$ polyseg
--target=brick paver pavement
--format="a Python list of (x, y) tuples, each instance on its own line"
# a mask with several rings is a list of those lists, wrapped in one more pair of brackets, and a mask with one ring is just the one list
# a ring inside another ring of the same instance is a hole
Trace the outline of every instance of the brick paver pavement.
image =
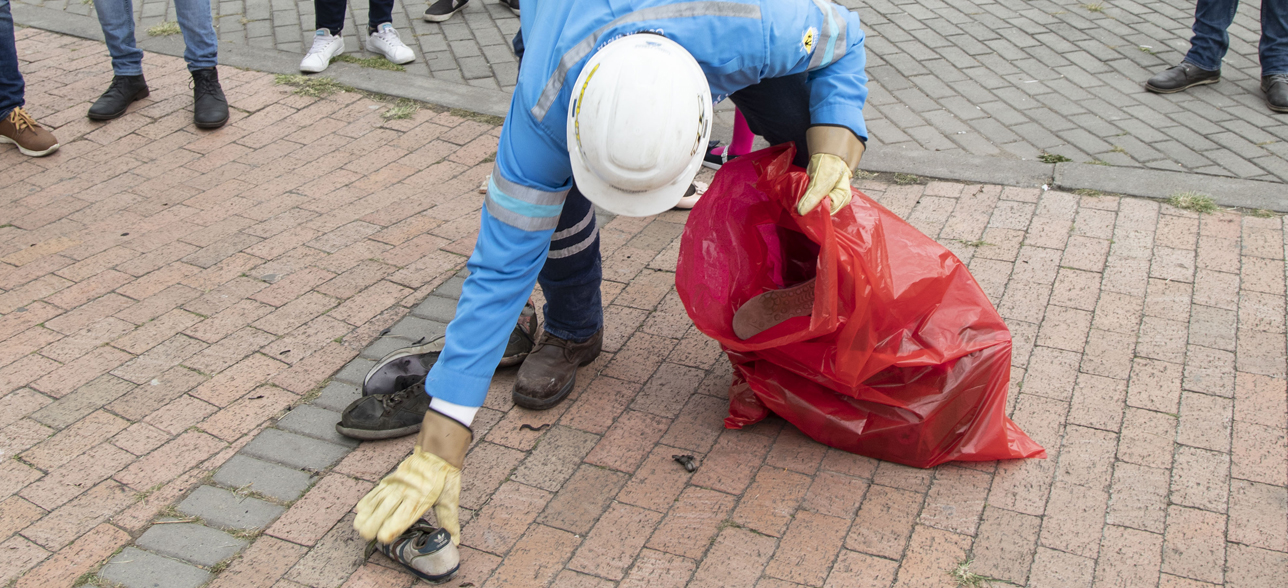
[[(528, 412), (509, 403), (514, 370), (501, 370), (479, 419), (465, 474), (463, 572), (453, 586), (955, 586), (954, 568), (1026, 586), (1281, 586), (1288, 572), (1288, 410), (1283, 216), (1189, 213), (1150, 200), (942, 182), (903, 184), (864, 181), (860, 188), (960, 255), (1006, 318), (1016, 341), (1009, 406), (1014, 419), (1048, 450), (1050, 459), (908, 468), (825, 448), (776, 418), (739, 432), (721, 428), (730, 366), (712, 342), (692, 328), (671, 285), (685, 212), (642, 219), (604, 217), (606, 336), (604, 356), (583, 370), (573, 398), (548, 412)], [(370, 362), (361, 355), (390, 342), (381, 333), (439, 309), (429, 292), (449, 295), (477, 228), (478, 185), (488, 172), (498, 129), (492, 124), (423, 109), (407, 120), (382, 120), (386, 104), (350, 92), (315, 99), (293, 94), (267, 74), (224, 69), (225, 86), (237, 110), (229, 127), (207, 134), (191, 127), (186, 73), (180, 59), (149, 55), (153, 95), (124, 118), (105, 124), (87, 122), (83, 111), (111, 75), (97, 43), (27, 29), (18, 34), (31, 111), (63, 140), (61, 152), (43, 160), (0, 151), (0, 539), (0, 586), (63, 586), (92, 581), (99, 564), (124, 547), (113, 565), (173, 571), (164, 581), (217, 574), (212, 586), (410, 586), (413, 580), (378, 555), (365, 563), (351, 528), (352, 502), (407, 453), (411, 439), (363, 444), (335, 465), (282, 467), (270, 461), (310, 463), (316, 453), (270, 456), (291, 443), (328, 445), (307, 419)], [(220, 501), (205, 525), (238, 527), (219, 548), (244, 551), (201, 569), (175, 561), (159, 524)], [(308, 480), (294, 502), (227, 477), (235, 453)], [(702, 465), (691, 475), (670, 459), (673, 454), (695, 454)], [(240, 523), (266, 512), (268, 523)], [(520, 424), (553, 425), (540, 433)]]
[[(1282, 182), (1288, 180), (1288, 117), (1269, 112), (1259, 87), (1259, 3), (1243, 2), (1230, 30), (1232, 45), (1224, 63), (1222, 83), (1171, 96), (1150, 95), (1141, 84), (1153, 74), (1181, 61), (1189, 45), (1194, 6), (1193, 0), (870, 0), (836, 0), (860, 13), (867, 36), (871, 97), (865, 113), (871, 130), (873, 145), (1032, 160), (1044, 153), (1063, 155), (1076, 161), (1199, 173)], [(396, 3), (393, 21), (422, 58), (407, 66), (411, 74), (506, 91), (513, 89), (518, 67), (508, 43), (519, 24), (509, 10), (493, 0), (474, 0), (457, 16), (442, 24), (421, 21), (424, 3)], [(280, 50), (298, 58), (314, 28), (312, 0), (212, 0), (221, 42)], [(144, 28), (176, 17), (166, 0), (136, 1), (136, 13)], [(353, 0), (345, 31), (350, 52), (361, 50), (357, 32), (365, 30), (367, 2)], [(18, 0), (78, 14), (92, 14), (92, 6), (77, 0)], [(719, 120), (731, 126), (728, 112)]]

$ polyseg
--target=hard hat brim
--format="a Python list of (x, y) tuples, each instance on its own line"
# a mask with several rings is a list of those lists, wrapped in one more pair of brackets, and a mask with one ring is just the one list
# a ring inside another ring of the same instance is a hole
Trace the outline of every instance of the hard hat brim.
[[(673, 208), (682, 198), (701, 167), (703, 152), (699, 149), (690, 164), (674, 182), (653, 190), (638, 192), (629, 192), (621, 190), (602, 180), (587, 166), (579, 150), (573, 148), (570, 157), (574, 179), (577, 189), (592, 202), (613, 214), (634, 217), (652, 216)], [(706, 145), (706, 136), (699, 144)]]

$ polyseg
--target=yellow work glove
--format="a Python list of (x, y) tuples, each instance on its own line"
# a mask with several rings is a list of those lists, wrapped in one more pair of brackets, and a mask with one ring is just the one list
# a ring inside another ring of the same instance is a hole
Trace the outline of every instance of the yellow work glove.
[(471, 429), (450, 418), (431, 410), (426, 413), (418, 442), (412, 454), (401, 463), (394, 472), (388, 475), (358, 503), (354, 527), (365, 540), (375, 539), (384, 544), (389, 544), (433, 508), (440, 527), (450, 532), (454, 545), (460, 543), (459, 503), (461, 488), (461, 470), (465, 453), (472, 438)]
[(810, 179), (807, 189), (797, 203), (797, 212), (803, 216), (816, 208), (826, 196), (831, 200), (830, 213), (835, 214), (849, 204), (852, 196), (850, 183), (853, 176), (852, 171), (858, 164), (864, 150), (863, 143), (846, 127), (820, 125), (811, 127), (806, 132), (807, 143), (812, 154), (806, 171)]

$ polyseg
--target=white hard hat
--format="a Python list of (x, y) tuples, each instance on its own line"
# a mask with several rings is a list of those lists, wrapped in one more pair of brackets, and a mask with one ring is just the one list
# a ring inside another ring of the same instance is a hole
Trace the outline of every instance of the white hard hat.
[(696, 60), (681, 45), (657, 34), (633, 34), (611, 41), (587, 61), (573, 87), (567, 121), (567, 138), (574, 179), (579, 191), (595, 204), (617, 215), (648, 216), (670, 209), (682, 198), (701, 165), (711, 129), (712, 103), (708, 82)]

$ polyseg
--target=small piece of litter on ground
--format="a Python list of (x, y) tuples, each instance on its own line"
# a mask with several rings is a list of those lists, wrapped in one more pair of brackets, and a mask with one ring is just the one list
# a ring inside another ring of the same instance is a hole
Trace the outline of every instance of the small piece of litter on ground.
[(549, 423), (534, 427), (534, 426), (530, 424), (524, 424), (520, 425), (519, 430), (529, 430), (539, 432), (544, 430), (550, 427)]
[(687, 472), (696, 472), (698, 465), (693, 455), (673, 455), (673, 460), (682, 465)]

